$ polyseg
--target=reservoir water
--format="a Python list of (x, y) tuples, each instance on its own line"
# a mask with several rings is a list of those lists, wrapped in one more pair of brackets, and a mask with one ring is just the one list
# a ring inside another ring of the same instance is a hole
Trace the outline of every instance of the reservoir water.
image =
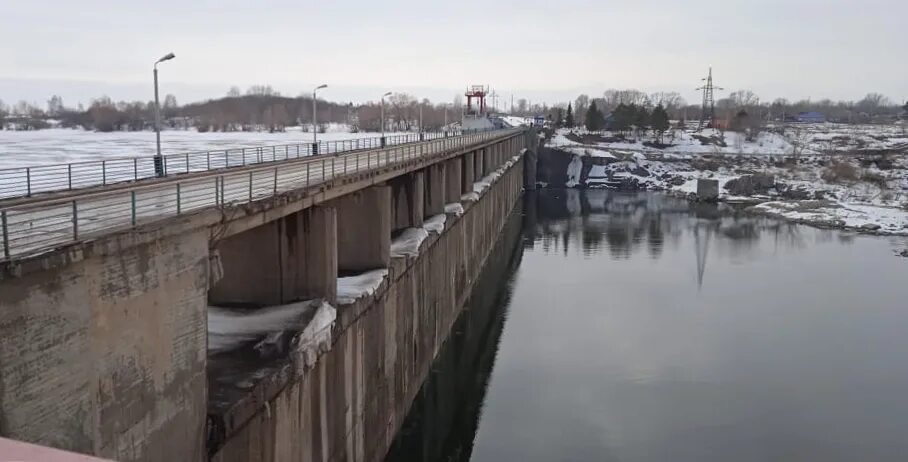
[(515, 212), (472, 295), (469, 305), (443, 348), (386, 460), (539, 461), (904, 461), (908, 455), (908, 259), (893, 256), (906, 240), (824, 230), (748, 215), (723, 206), (700, 205), (655, 193), (623, 194), (606, 191), (548, 190), (525, 196), (522, 209)]

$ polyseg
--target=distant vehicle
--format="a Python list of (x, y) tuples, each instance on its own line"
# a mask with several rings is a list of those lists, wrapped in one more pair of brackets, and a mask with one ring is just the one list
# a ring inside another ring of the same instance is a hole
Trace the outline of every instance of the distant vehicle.
[(536, 127), (543, 127), (545, 123), (545, 118), (542, 116), (535, 116), (533, 119), (533, 126)]

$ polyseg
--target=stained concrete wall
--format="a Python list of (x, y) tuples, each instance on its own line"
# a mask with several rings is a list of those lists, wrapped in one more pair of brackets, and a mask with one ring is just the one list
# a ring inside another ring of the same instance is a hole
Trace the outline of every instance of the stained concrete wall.
[(473, 190), (473, 183), (476, 181), (475, 173), (475, 152), (471, 152), (461, 156), (462, 164), (462, 183), (461, 188), (462, 194)]
[(60, 268), (32, 272), (3, 280), (0, 290), (0, 431), (6, 437), (124, 461), (154, 460), (195, 461), (204, 458), (206, 395), (206, 350), (208, 266), (208, 229), (125, 248), (111, 248)]
[(419, 171), (400, 176), (389, 182), (392, 189), (392, 202), (391, 206), (392, 218), (392, 231), (412, 227), (419, 227), (423, 223), (425, 204), (425, 175), (423, 171)]
[(460, 157), (445, 162), (445, 204), (459, 202), (460, 198), (463, 193), (463, 162)]
[(336, 298), (336, 276), (338, 271), (337, 248), (337, 214), (335, 208), (318, 206), (309, 208), (218, 241), (214, 245), (221, 262), (223, 276), (210, 290), (209, 299), (213, 305), (276, 305), (305, 299), (320, 298), (332, 301)]
[(417, 258), (393, 260), (387, 280), (376, 295), (339, 308), (337, 322), (332, 333), (333, 345), (310, 369), (295, 370), (286, 387), (268, 400), (268, 404), (227, 438), (225, 445), (217, 449), (212, 459), (217, 462), (274, 461), (378, 461), (383, 459), (452, 324), (462, 310), (466, 298), (511, 210), (521, 194), (523, 168), (521, 160), (494, 183), (477, 203), (466, 203), (466, 212), (460, 219), (450, 215), (445, 233), (427, 240)]
[(390, 244), (392, 224), (391, 207), (391, 186), (375, 186), (341, 197), (331, 202), (337, 210), (337, 235), (338, 271), (364, 271), (379, 268), (387, 267), (390, 261)]
[(443, 213), (446, 202), (446, 164), (440, 162), (425, 169), (425, 187), (424, 210), (424, 216), (429, 217)]

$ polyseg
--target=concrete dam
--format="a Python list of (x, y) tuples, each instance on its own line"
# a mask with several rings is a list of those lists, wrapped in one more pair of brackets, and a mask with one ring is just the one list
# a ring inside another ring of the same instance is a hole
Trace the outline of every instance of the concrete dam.
[(397, 146), (306, 157), (0, 201), (4, 222), (5, 257), (0, 266), (0, 436), (118, 461), (383, 461), (453, 326), (523, 191), (534, 184), (537, 137), (532, 130), (512, 129), (444, 137)]

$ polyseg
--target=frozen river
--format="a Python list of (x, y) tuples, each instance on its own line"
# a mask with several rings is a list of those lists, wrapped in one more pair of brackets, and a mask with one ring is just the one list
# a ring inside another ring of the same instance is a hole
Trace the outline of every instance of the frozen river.
[[(102, 133), (77, 129), (48, 129), (35, 131), (12, 131), (0, 130), (0, 169), (18, 167), (77, 162), (123, 157), (150, 156), (155, 155), (155, 134), (151, 131)], [(307, 143), (312, 143), (312, 132), (302, 132), (300, 127), (289, 127), (286, 132), (214, 132), (200, 133), (193, 130), (169, 130), (162, 132), (162, 151), (164, 155), (235, 148)], [(330, 130), (326, 133), (318, 133), (319, 142), (379, 137), (381, 133), (369, 132), (357, 133), (341, 130)], [(400, 135), (388, 132), (387, 136)]]

